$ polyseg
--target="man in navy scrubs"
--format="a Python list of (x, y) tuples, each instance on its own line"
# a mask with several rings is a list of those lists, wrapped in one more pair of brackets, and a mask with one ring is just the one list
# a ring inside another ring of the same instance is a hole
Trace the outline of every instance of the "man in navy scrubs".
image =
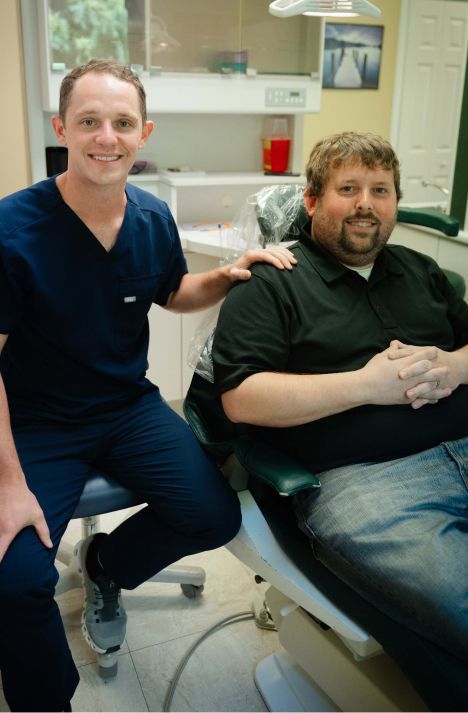
[[(77, 553), (83, 568), (86, 598), (83, 622), (88, 642), (99, 653), (118, 649), (125, 637), (126, 614), (120, 599), (120, 587), (132, 589), (169, 564), (186, 555), (221, 546), (236, 534), (241, 520), (237, 498), (199, 446), (188, 426), (162, 400), (158, 388), (145, 378), (149, 332), (147, 314), (152, 302), (174, 312), (197, 311), (219, 302), (234, 281), (250, 279), (249, 265), (259, 259), (289, 270), (295, 261), (287, 250), (250, 252), (232, 264), (206, 273), (189, 275), (174, 222), (165, 203), (125, 182), (129, 170), (154, 127), (146, 118), (145, 92), (138, 78), (129, 69), (111, 61), (94, 60), (66, 75), (61, 88), (59, 114), (51, 120), (60, 144), (68, 148), (68, 170), (0, 201), (0, 661), (5, 696), (12, 711), (67, 711), (79, 678), (69, 650), (53, 592), (58, 575), (53, 564), (57, 549), (90, 472), (101, 471), (144, 496), (148, 505), (108, 535), (101, 534), (80, 543)], [(163, 333), (152, 337), (165, 346)]]

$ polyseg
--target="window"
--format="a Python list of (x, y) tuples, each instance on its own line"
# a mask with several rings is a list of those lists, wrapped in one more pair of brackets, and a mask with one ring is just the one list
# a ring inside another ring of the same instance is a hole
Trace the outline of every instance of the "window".
[(64, 65), (68, 69), (85, 62), (94, 57), (113, 58), (124, 63), (129, 62), (128, 49), (128, 28), (127, 12), (124, 0), (48, 0), (48, 15), (50, 52), (52, 65)]

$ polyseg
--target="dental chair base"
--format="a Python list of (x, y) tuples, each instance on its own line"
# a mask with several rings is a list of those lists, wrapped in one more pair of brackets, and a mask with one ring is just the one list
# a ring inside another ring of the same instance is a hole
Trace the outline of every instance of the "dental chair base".
[(271, 585), (266, 594), (266, 604), (277, 628), (281, 648), (259, 663), (255, 673), (256, 684), (269, 709), (275, 711), (426, 711), (427, 707), (397, 666), (383, 651), (379, 643), (338, 608), (314, 586), (280, 546), (262, 512), (250, 491), (244, 490), (238, 493), (242, 509), (243, 523), (237, 536), (226, 546), (231, 552)]
[(256, 683), (270, 711), (427, 711), (423, 702), (393, 661), (383, 651), (365, 659), (353, 656), (350, 650), (332, 629), (327, 629), (308, 612), (272, 586), (266, 593), (266, 604), (278, 629), (280, 649), (259, 663), (255, 673)]

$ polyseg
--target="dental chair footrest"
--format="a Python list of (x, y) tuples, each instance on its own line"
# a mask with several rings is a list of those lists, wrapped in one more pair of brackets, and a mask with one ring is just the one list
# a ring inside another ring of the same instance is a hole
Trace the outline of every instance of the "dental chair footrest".
[(255, 669), (255, 683), (267, 706), (269, 711), (304, 711), (317, 712), (340, 711), (320, 688), (301, 668), (284, 649), (280, 648), (278, 650), (260, 662)]
[[(325, 711), (331, 710), (356, 711), (427, 711), (426, 706), (395, 663), (384, 652), (362, 659), (353, 654), (348, 642), (337, 635), (332, 629), (324, 628), (302, 608), (297, 606), (286, 596), (271, 586), (265, 596), (268, 608), (277, 627), (280, 644), (296, 663), (296, 667), (303, 673), (302, 690), (308, 680), (312, 698), (303, 702), (309, 707), (298, 710)], [(323, 696), (328, 697), (329, 707), (314, 708), (317, 692), (323, 692)]]

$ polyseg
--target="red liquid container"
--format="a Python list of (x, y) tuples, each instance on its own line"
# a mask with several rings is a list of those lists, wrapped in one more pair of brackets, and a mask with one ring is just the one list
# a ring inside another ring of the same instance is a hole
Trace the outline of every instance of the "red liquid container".
[(288, 170), (291, 139), (289, 128), (289, 121), (288, 117), (269, 117), (265, 122), (262, 139), (263, 153), (263, 170), (274, 173), (282, 173)]
[(263, 139), (263, 167), (265, 171), (277, 173), (287, 172), (289, 159), (289, 154), (291, 139), (288, 137), (272, 137)]

